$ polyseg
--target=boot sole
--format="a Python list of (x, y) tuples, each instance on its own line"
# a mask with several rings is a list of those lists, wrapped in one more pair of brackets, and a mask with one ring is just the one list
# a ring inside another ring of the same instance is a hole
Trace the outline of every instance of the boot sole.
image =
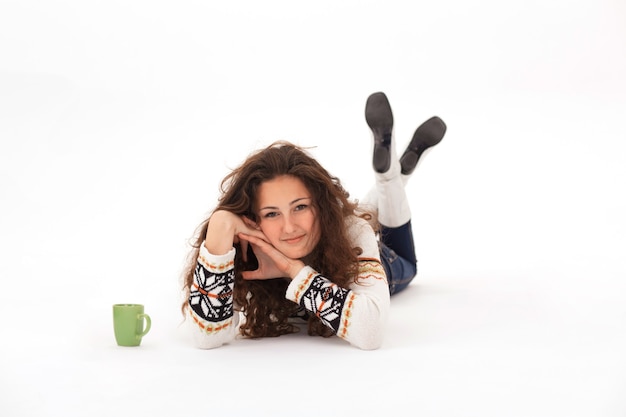
[(440, 143), (446, 133), (447, 127), (443, 120), (436, 116), (434, 116), (423, 123), (417, 128), (409, 145), (400, 159), (401, 173), (405, 175), (411, 174), (415, 169), (421, 157), (426, 150)]
[(380, 173), (384, 173), (390, 168), (391, 160), (390, 149), (392, 136), (393, 122), (393, 116), (389, 102), (385, 94), (381, 92), (377, 92), (370, 95), (367, 99), (365, 113), (366, 122), (372, 131), (374, 136), (373, 165), (375, 170)]

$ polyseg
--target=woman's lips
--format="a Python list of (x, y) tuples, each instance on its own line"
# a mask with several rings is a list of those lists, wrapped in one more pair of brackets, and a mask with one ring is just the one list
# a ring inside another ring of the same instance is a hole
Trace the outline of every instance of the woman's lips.
[(289, 244), (295, 244), (302, 240), (304, 236), (304, 235), (288, 239), (284, 239), (285, 242)]

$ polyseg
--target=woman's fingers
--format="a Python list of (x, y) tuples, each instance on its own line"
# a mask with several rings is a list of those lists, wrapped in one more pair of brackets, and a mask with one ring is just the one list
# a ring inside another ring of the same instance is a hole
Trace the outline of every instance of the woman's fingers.
[(254, 235), (241, 232), (237, 236), (242, 240), (247, 241), (258, 246), (268, 245), (270, 244), (263, 239)]
[(285, 276), (284, 268), (280, 267), (284, 264), (284, 256), (271, 245), (263, 239), (241, 233), (239, 235), (240, 241), (248, 241), (254, 252), (258, 262), (258, 266), (256, 270), (252, 271), (242, 271), (242, 277), (245, 279), (269, 279), (283, 277)]

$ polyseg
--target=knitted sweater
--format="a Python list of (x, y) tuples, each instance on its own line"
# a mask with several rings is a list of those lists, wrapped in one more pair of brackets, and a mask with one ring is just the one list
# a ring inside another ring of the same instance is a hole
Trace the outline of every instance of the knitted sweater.
[[(290, 283), (286, 291), (285, 297), (316, 316), (339, 337), (360, 349), (376, 349), (381, 345), (390, 303), (389, 290), (384, 270), (381, 264), (378, 243), (374, 231), (364, 219), (354, 216), (347, 221), (348, 233), (354, 247), (360, 247), (363, 251), (359, 258), (358, 277), (349, 284), (347, 288), (341, 288), (309, 266), (305, 266)], [(192, 319), (186, 321), (197, 347), (206, 349), (218, 347), (233, 340), (238, 333), (237, 329), (240, 317), (233, 300), (235, 247), (223, 255), (210, 254), (203, 244), (200, 249), (195, 271), (194, 281), (190, 290), (187, 313)]]

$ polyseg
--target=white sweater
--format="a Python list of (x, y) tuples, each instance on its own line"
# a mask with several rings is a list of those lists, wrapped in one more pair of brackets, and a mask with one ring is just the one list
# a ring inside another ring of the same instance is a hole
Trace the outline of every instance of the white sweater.
[[(303, 307), (306, 311), (319, 317), (324, 325), (332, 329), (336, 335), (357, 347), (363, 349), (375, 349), (381, 346), (390, 304), (389, 290), (384, 270), (380, 262), (380, 256), (377, 239), (373, 230), (366, 220), (354, 216), (347, 221), (348, 233), (354, 247), (360, 247), (363, 251), (359, 258), (358, 277), (349, 284), (347, 288), (341, 288), (316, 272), (312, 267), (306, 265), (289, 284), (285, 297)], [(214, 255), (208, 252), (203, 243), (201, 246), (187, 308), (189, 330), (193, 335), (196, 346), (204, 349), (215, 348), (233, 340), (238, 333), (239, 317), (233, 302), (235, 247), (223, 255)]]

